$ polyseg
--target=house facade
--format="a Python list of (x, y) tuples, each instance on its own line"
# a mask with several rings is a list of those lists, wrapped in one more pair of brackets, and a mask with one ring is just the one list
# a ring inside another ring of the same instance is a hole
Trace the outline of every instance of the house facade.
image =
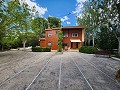
[(62, 30), (63, 34), (63, 40), (62, 41), (64, 50), (65, 48), (70, 49), (76, 49), (81, 47), (84, 41), (84, 36), (85, 26), (70, 26), (68, 27), (54, 28), (49, 28), (45, 30), (45, 38), (41, 38), (40, 41), (40, 47), (51, 47), (52, 50), (57, 50), (58, 46), (57, 47), (58, 37), (58, 31), (61, 30)]

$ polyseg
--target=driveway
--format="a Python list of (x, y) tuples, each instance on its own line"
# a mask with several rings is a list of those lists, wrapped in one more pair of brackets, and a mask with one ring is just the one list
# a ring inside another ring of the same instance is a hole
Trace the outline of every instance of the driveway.
[(111, 58), (95, 57), (94, 54), (85, 54), (77, 52), (65, 52), (62, 54), (57, 54), (54, 52), (32, 52), (14, 51), (10, 51), (6, 52), (0, 52), (0, 90), (119, 90), (120, 88), (120, 82), (115, 81), (115, 72), (119, 67), (120, 69), (120, 62), (118, 61), (112, 60)]

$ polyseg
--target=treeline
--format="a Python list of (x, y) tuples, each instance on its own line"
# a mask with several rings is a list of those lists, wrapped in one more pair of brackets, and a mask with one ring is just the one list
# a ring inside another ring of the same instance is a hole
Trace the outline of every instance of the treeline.
[(19, 0), (1, 0), (0, 3), (0, 50), (2, 50), (6, 49), (22, 47), (22, 45), (25, 49), (25, 46), (29, 46), (33, 45), (34, 46), (39, 45), (39, 38), (44, 37), (45, 35), (45, 29), (48, 28), (48, 23), (51, 28), (56, 27), (61, 27), (61, 22), (59, 18), (54, 17), (50, 17), (44, 18), (40, 16), (39, 15), (38, 11), (36, 11), (36, 7), (33, 7), (31, 10), (29, 7), (26, 3), (19, 2)]
[(85, 40), (85, 45), (90, 45), (90, 41), (92, 41), (92, 45), (95, 46), (97, 46), (99, 49), (108, 50), (118, 49), (120, 55), (120, 1), (118, 0), (89, 0), (83, 3), (83, 7), (81, 16), (79, 16), (77, 20), (80, 26), (81, 25), (86, 25), (87, 27), (85, 37), (86, 37)]

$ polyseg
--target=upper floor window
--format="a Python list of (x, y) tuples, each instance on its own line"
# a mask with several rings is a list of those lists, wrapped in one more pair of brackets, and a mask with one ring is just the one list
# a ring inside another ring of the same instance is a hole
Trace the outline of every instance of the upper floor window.
[(64, 34), (63, 32), (63, 37), (68, 37), (68, 33), (66, 31)]
[(48, 37), (52, 37), (52, 33), (51, 35), (49, 32)]
[(72, 37), (78, 37), (78, 33), (72, 33)]

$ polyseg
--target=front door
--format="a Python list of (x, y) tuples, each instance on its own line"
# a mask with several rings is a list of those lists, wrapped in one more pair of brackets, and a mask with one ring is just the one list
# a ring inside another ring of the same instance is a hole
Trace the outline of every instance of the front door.
[(71, 48), (75, 49), (78, 48), (78, 42), (71, 42)]

